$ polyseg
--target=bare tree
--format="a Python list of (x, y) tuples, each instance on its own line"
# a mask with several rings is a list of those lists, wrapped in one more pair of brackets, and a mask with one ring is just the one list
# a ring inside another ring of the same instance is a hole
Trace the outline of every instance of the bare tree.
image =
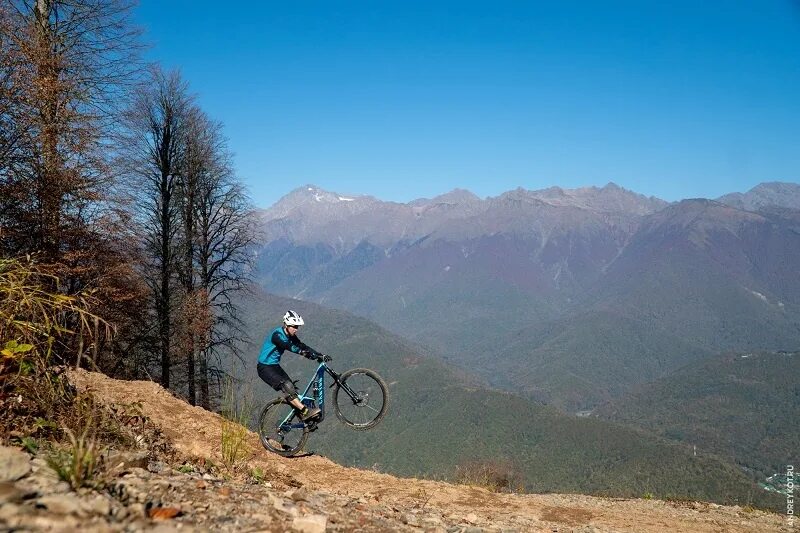
[[(235, 178), (232, 170), (231, 155), (220, 123), (212, 121), (200, 109), (194, 109), (191, 115), (191, 125), (181, 181), (184, 201), (183, 232), (185, 241), (182, 278), (190, 311), (187, 323), (186, 357), (189, 362), (189, 394), (191, 402), (195, 400), (194, 378), (198, 380), (201, 406), (209, 410), (211, 402), (210, 380), (220, 376), (220, 360), (223, 354), (238, 356), (238, 341), (243, 335), (234, 296), (235, 292), (244, 290), (250, 267), (248, 249), (253, 242), (253, 225), (250, 217), (251, 209), (247, 195)], [(197, 373), (194, 367), (195, 357), (198, 362)]]
[(198, 204), (198, 251), (199, 285), (208, 301), (212, 321), (208, 337), (203, 340), (199, 366), (201, 405), (206, 408), (210, 406), (209, 378), (220, 376), (222, 353), (240, 357), (239, 346), (244, 337), (236, 299), (246, 289), (251, 269), (252, 257), (249, 252), (254, 242), (255, 228), (250, 201), (241, 185), (232, 179), (230, 174), (222, 173), (215, 176), (203, 186)]
[[(154, 68), (150, 81), (139, 90), (124, 122), (124, 132), (120, 140), (120, 166), (124, 167), (132, 193), (136, 198), (136, 221), (141, 230), (146, 277), (151, 287), (163, 384), (185, 388), (189, 401), (209, 408), (211, 401), (209, 378), (218, 375), (218, 361), (224, 352), (236, 353), (236, 340), (242, 336), (233, 294), (244, 287), (249, 268), (248, 248), (253, 242), (249, 200), (233, 175), (230, 154), (220, 124), (211, 120), (194, 103), (186, 83), (177, 72), (166, 73)], [(186, 374), (176, 374), (173, 369), (186, 362)]]
[[(103, 296), (96, 301), (128, 332), (118, 347), (130, 351), (154, 338), (162, 383), (169, 388), (178, 356), (187, 363), (187, 375), (177, 374), (180, 388), (186, 379), (191, 402), (195, 402), (199, 383), (201, 404), (210, 406), (209, 378), (215, 371), (213, 360), (240, 335), (232, 293), (244, 286), (240, 276), (247, 272), (246, 249), (251, 240), (246, 196), (234, 179), (221, 127), (196, 107), (180, 74), (152, 69), (146, 82), (130, 93), (138, 72), (138, 31), (130, 24), (131, 0), (0, 0), (0, 254), (38, 253), (58, 276), (60, 289), (74, 294), (88, 287)], [(76, 363), (104, 361), (129, 374), (133, 367), (101, 356), (98, 343), (88, 347), (78, 340)], [(128, 214), (110, 194), (117, 174), (125, 175), (133, 208)], [(144, 292), (150, 293), (152, 328), (142, 314), (135, 315)], [(186, 332), (185, 342), (175, 342), (175, 335)], [(126, 112), (119, 116), (119, 103), (125, 102)]]
[(184, 161), (188, 130), (188, 118), (192, 103), (187, 84), (176, 71), (166, 73), (157, 68), (153, 68), (148, 82), (136, 92), (131, 107), (125, 114), (124, 126), (119, 139), (119, 166), (124, 169), (132, 195), (136, 203), (136, 215), (143, 245), (145, 277), (151, 289), (154, 312), (157, 326), (162, 385), (169, 387), (172, 362), (173, 311), (177, 287), (174, 281), (177, 257), (176, 248), (181, 222), (179, 183)]
[(196, 288), (197, 271), (195, 260), (197, 250), (196, 221), (196, 206), (201, 182), (211, 170), (214, 158), (214, 147), (208, 136), (208, 118), (196, 105), (187, 112), (187, 134), (178, 191), (180, 192), (182, 232), (182, 258), (178, 265), (178, 277), (183, 288), (182, 325), (183, 357), (187, 363), (187, 385), (189, 402), (194, 406), (197, 400), (196, 387), (197, 379), (195, 365), (198, 355), (198, 345), (208, 324), (206, 299)]
[(11, 200), (20, 196), (17, 191), (12, 192), (15, 159), (21, 155), (22, 151), (20, 145), (22, 135), (26, 128), (21, 119), (20, 115), (23, 97), (22, 84), (18, 81), (21, 57), (13, 48), (10, 33), (12, 28), (8, 5), (0, 3), (0, 194), (0, 210), (0, 222), (7, 219), (6, 213), (16, 204)]

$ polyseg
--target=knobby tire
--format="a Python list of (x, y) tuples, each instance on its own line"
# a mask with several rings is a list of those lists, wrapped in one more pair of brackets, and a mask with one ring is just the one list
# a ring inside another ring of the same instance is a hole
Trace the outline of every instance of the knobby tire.
[[(386, 413), (388, 405), (388, 388), (385, 382), (378, 374), (371, 370), (363, 368), (355, 368), (340, 375), (339, 383), (334, 390), (334, 410), (340, 421), (352, 429), (361, 430), (369, 430), (382, 420)], [(364, 394), (360, 402), (355, 402), (342, 387), (349, 386), (355, 394)]]
[[(279, 431), (278, 423), (294, 408), (282, 398), (278, 398), (268, 403), (260, 414), (258, 430), (261, 443), (267, 450), (285, 457), (290, 457), (301, 451), (307, 442), (309, 430), (308, 426), (304, 424), (303, 428), (292, 428), (285, 432)], [(294, 415), (289, 422), (300, 423), (299, 415)]]

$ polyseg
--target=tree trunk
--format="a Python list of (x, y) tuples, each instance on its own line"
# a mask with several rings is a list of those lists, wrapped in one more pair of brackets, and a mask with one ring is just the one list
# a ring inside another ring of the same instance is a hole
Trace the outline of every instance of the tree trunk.
[(157, 306), (157, 318), (159, 322), (161, 361), (161, 381), (163, 386), (168, 389), (170, 385), (170, 374), (171, 360), (170, 356), (171, 340), (171, 316), (170, 309), (171, 289), (170, 285), (171, 277), (171, 221), (170, 211), (171, 197), (168, 172), (162, 171), (161, 206), (160, 221), (161, 241), (160, 288), (159, 300)]
[(195, 363), (195, 345), (193, 335), (190, 333), (188, 337), (187, 362), (187, 373), (188, 387), (189, 401), (190, 405), (196, 405), (196, 386)]
[(202, 349), (199, 354), (199, 365), (200, 397), (201, 405), (205, 410), (210, 410), (209, 378), (208, 373), (208, 349)]
[(47, 261), (56, 263), (59, 259), (60, 239), (59, 233), (62, 192), (65, 186), (61, 181), (64, 177), (60, 171), (62, 167), (58, 153), (59, 105), (60, 101), (58, 67), (59, 59), (53, 43), (53, 30), (50, 23), (51, 2), (47, 0), (38, 0), (35, 8), (37, 44), (36, 67), (37, 86), (33, 93), (38, 99), (39, 120), (41, 131), (40, 143), (41, 157), (40, 178), (37, 193), (39, 204), (39, 245)]
[(189, 306), (184, 308), (188, 309), (185, 318), (187, 331), (186, 340), (187, 373), (189, 401), (191, 405), (196, 405), (196, 376), (195, 369), (196, 345), (195, 340), (196, 334), (195, 327), (198, 308), (197, 296), (194, 290), (194, 221), (193, 216), (194, 200), (192, 176), (186, 175), (184, 179), (184, 227), (185, 237), (184, 260), (184, 283), (185, 293)]

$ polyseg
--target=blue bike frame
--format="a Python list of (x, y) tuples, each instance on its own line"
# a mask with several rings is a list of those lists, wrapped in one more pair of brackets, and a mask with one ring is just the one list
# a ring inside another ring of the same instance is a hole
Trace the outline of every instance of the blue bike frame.
[[(301, 402), (307, 406), (312, 407), (315, 405), (321, 409), (320, 415), (316, 417), (315, 424), (324, 420), (325, 414), (325, 397), (324, 393), (325, 377), (326, 372), (330, 374), (336, 383), (339, 383), (339, 375), (328, 367), (324, 362), (320, 362), (318, 367), (314, 375), (305, 388), (302, 394), (298, 395)], [(307, 425), (301, 420), (294, 423), (291, 422), (296, 415), (296, 411), (293, 407), (289, 413), (283, 420), (280, 425), (281, 428), (290, 429), (302, 429)]]

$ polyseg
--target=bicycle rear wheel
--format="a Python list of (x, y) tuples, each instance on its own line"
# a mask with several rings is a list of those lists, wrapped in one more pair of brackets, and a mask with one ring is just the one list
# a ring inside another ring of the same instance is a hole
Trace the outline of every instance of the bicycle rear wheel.
[(259, 418), (259, 434), (262, 445), (268, 450), (283, 456), (292, 456), (302, 450), (308, 437), (308, 428), (303, 422), (294, 408), (281, 398), (277, 398), (266, 405)]
[(368, 430), (378, 424), (385, 415), (388, 405), (388, 388), (382, 378), (372, 370), (360, 368), (347, 371), (340, 376), (339, 383), (334, 392), (334, 406), (337, 417), (346, 425), (357, 430)]

